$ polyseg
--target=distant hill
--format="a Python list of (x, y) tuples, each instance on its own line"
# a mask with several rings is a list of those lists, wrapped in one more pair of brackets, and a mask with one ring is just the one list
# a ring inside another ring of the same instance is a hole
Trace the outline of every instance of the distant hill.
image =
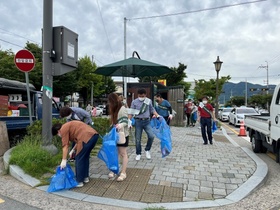
[[(219, 102), (220, 104), (224, 104), (225, 102), (229, 101), (231, 96), (244, 96), (245, 98), (245, 92), (246, 82), (244, 82), (234, 83), (228, 82), (223, 85), (223, 92), (225, 93), (221, 93), (219, 97)], [(266, 88), (267, 87), (266, 85), (262, 85), (249, 83), (247, 81), (247, 95), (248, 99), (253, 95), (264, 93), (266, 93), (266, 91), (262, 91), (262, 88)], [(269, 85), (269, 93), (273, 94), (274, 88), (275, 90), (276, 85)], [(251, 88), (257, 89), (254, 91), (250, 91)]]

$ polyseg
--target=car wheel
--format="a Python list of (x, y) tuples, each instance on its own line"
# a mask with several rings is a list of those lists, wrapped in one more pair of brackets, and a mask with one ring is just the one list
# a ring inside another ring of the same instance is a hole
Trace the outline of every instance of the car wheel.
[(237, 127), (236, 119), (234, 119), (234, 126)]
[(255, 153), (259, 153), (261, 150), (262, 144), (260, 140), (258, 139), (256, 139), (256, 135), (255, 133), (252, 137), (251, 141), (252, 145), (252, 149)]

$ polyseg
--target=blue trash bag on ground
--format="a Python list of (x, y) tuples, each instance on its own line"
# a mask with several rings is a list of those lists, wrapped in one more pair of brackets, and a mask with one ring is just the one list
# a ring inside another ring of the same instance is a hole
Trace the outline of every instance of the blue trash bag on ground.
[(103, 138), (102, 146), (98, 153), (97, 157), (105, 162), (105, 163), (109, 170), (117, 174), (119, 173), (119, 168), (118, 155), (117, 144), (119, 137), (119, 136), (115, 127), (113, 127), (108, 134), (106, 134)]
[(172, 147), (171, 133), (170, 128), (167, 124), (163, 117), (158, 118), (160, 119), (154, 118), (152, 119), (150, 123), (154, 134), (161, 142), (161, 149), (162, 157), (166, 157), (167, 156), (171, 153)]
[(52, 176), (50, 184), (47, 190), (47, 192), (53, 192), (66, 189), (70, 189), (76, 187), (78, 184), (74, 177), (75, 177), (74, 173), (70, 165), (68, 164), (65, 165), (67, 166), (63, 169), (59, 168), (61, 167), (59, 165), (56, 170), (56, 174)]
[(213, 120), (212, 125), (212, 133), (214, 133), (217, 129), (216, 121)]

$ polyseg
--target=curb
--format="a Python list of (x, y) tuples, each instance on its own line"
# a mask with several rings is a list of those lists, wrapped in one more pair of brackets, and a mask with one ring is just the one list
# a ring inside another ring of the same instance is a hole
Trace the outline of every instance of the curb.
[[(222, 126), (222, 133), (234, 146), (239, 147), (256, 163), (256, 170), (252, 176), (244, 183), (237, 189), (223, 199), (209, 200), (200, 201), (184, 202), (160, 203), (146, 203), (130, 201), (121, 200), (109, 198), (88, 195), (67, 190), (52, 193), (52, 194), (77, 200), (106, 205), (110, 203), (118, 207), (130, 208), (137, 209), (142, 209), (152, 207), (163, 207), (169, 209), (181, 209), (185, 208), (190, 209), (195, 208), (218, 207), (231, 204), (238, 202), (247, 196), (255, 190), (265, 182), (268, 172), (268, 168), (265, 162), (258, 157), (255, 153), (247, 148), (239, 146), (231, 137), (227, 135), (224, 128)], [(9, 172), (11, 176), (24, 183), (33, 187), (40, 185), (40, 181), (24, 173), (22, 169), (15, 165), (8, 165), (10, 155), (12, 148), (5, 153), (3, 158), (5, 167), (5, 169), (9, 168)], [(47, 191), (48, 186), (41, 186), (35, 188), (43, 191)]]

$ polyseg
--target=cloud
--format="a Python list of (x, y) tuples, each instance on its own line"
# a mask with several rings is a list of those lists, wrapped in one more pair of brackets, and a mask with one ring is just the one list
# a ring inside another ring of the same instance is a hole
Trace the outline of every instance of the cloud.
[[(207, 9), (228, 5), (239, 4), (250, 1), (240, 0), (207, 0), (203, 1), (191, 0), (176, 0), (176, 2), (168, 0), (129, 0), (125, 1), (119, 0), (97, 0), (93, 1), (87, 0), (79, 1), (73, 0), (53, 1), (53, 26), (62, 25), (79, 34), (79, 57), (94, 55), (95, 62), (100, 66), (124, 59), (124, 20), (126, 16), (126, 40), (127, 52), (126, 57), (130, 57), (133, 51), (137, 51), (143, 59), (173, 67), (180, 62), (188, 66), (186, 72), (188, 76), (187, 81), (192, 81), (196, 79), (206, 79), (215, 78), (216, 74), (213, 63), (218, 55), (223, 62), (220, 75), (225, 76), (230, 75), (233, 83), (246, 80), (250, 82), (263, 84), (267, 74), (266, 68), (259, 68), (260, 65), (269, 65), (270, 84), (277, 84), (280, 80), (279, 72), (280, 58), (279, 41), (280, 23), (280, 1), (266, 1), (212, 10)], [(41, 44), (41, 30), (43, 23), (43, 1), (32, 0), (28, 4), (24, 1), (10, 0), (0, 2), (0, 39), (8, 42), (0, 41), (1, 49), (11, 49), (16, 52), (21, 48), (15, 45), (24, 46), (28, 39)], [(141, 19), (136, 18), (165, 15), (175, 13), (203, 10), (205, 11), (169, 16)]]

